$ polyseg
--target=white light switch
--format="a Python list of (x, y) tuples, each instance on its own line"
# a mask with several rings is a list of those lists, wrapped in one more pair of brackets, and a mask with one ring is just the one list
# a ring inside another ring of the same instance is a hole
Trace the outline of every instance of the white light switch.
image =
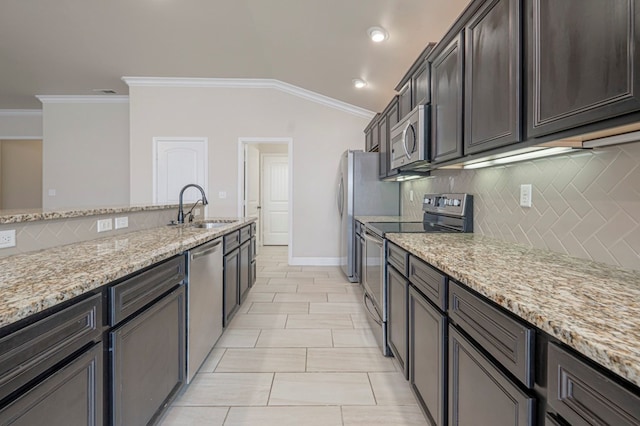
[(126, 216), (122, 217), (116, 217), (115, 220), (115, 229), (120, 229), (129, 227), (128, 226), (128, 217)]
[(48, 192), (48, 196), (56, 196), (56, 189), (49, 189)]
[(219, 194), (219, 199), (226, 199), (227, 195), (226, 191), (220, 191)]
[(532, 185), (530, 184), (522, 184), (520, 187), (520, 206), (525, 207), (531, 207), (532, 205)]
[(97, 220), (97, 232), (102, 232), (109, 231), (113, 229), (112, 223), (112, 219), (111, 218), (107, 219)]

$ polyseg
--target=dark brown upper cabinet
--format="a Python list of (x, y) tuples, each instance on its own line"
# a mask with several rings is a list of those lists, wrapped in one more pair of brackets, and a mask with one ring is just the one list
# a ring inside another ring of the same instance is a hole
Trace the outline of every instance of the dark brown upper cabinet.
[(365, 152), (373, 152), (378, 151), (379, 143), (378, 126), (378, 122), (380, 115), (378, 112), (364, 130), (365, 134)]
[(429, 43), (421, 53), (403, 77), (395, 89), (398, 93), (398, 99), (399, 111), (398, 120), (400, 121), (410, 113), (416, 106), (430, 103), (431, 99), (431, 92), (429, 70), (429, 64), (426, 59), (433, 49), (436, 43)]
[(398, 91), (399, 101), (398, 100), (399, 106), (399, 114), (400, 118), (405, 117), (412, 109), (413, 101), (412, 103), (412, 98), (411, 81), (407, 81)]
[(527, 128), (528, 137), (538, 137), (622, 115), (640, 109), (640, 27), (640, 0), (565, 0), (561, 1), (543, 0), (526, 0), (527, 12), (528, 121)]
[(464, 94), (463, 90), (464, 72), (464, 31), (457, 36), (432, 60), (431, 67), (432, 102), (431, 115), (432, 136), (431, 141), (432, 162), (441, 162), (458, 158), (462, 156), (463, 144), (463, 108)]
[(379, 160), (380, 164), (379, 169), (379, 178), (382, 179), (398, 174), (397, 170), (390, 170), (390, 164), (391, 160), (390, 155), (391, 146), (390, 135), (390, 129), (398, 123), (398, 96), (396, 96), (385, 109), (382, 113), (380, 118), (378, 127), (379, 131)]
[(429, 104), (431, 100), (429, 70), (430, 71), (428, 62), (423, 58), (420, 62), (418, 67), (411, 77), (412, 93), (412, 109), (419, 105)]
[(468, 22), (465, 28), (465, 81), (464, 154), (472, 154), (495, 148), (520, 142), (522, 133), (521, 78), (521, 23), (522, 16), (520, 0), (490, 0), (485, 3)]

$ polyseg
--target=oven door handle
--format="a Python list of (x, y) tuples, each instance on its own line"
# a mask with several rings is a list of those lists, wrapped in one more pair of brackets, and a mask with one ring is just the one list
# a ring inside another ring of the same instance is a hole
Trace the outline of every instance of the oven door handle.
[[(369, 315), (373, 320), (374, 322), (380, 326), (382, 326), (382, 321), (378, 319), (378, 315), (372, 312), (370, 308), (369, 307), (369, 303), (367, 303), (368, 298), (370, 301), (370, 296), (365, 292), (367, 291), (363, 292), (363, 303), (366, 310)], [(373, 306), (374, 311), (375, 310), (375, 306)]]
[(371, 234), (369, 234), (365, 229), (364, 238), (367, 240), (375, 244), (380, 247), (382, 247), (383, 241), (383, 240), (376, 236), (374, 236)]

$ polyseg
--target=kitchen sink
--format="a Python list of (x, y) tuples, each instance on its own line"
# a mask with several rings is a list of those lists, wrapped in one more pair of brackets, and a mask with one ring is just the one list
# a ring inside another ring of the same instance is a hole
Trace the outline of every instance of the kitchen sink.
[(218, 228), (229, 225), (235, 222), (236, 221), (227, 221), (211, 220), (209, 221), (202, 221), (191, 224), (191, 226), (196, 228), (213, 229)]

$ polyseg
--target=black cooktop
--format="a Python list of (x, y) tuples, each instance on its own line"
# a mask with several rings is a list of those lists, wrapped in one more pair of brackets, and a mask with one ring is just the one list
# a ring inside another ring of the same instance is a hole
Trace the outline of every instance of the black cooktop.
[(384, 238), (385, 233), (433, 233), (456, 232), (451, 229), (430, 223), (422, 222), (370, 222), (365, 225), (374, 232)]

